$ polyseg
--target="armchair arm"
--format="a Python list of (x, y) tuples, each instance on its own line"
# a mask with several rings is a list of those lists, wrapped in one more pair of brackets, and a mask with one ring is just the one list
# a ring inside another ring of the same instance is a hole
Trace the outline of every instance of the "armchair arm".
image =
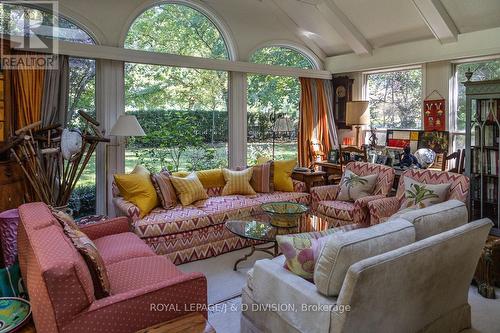
[(369, 211), (370, 217), (370, 224), (372, 225), (381, 223), (382, 219), (392, 216), (394, 214), (399, 210), (400, 206), (399, 200), (395, 197), (388, 197), (386, 198), (370, 201), (367, 203)]
[(92, 240), (106, 236), (130, 231), (130, 226), (127, 217), (119, 217), (107, 220), (106, 220), (92, 224), (80, 226), (80, 230), (83, 232)]
[(205, 276), (200, 273), (188, 273), (159, 283), (134, 290), (114, 295), (94, 301), (89, 308), (64, 327), (63, 332), (82, 332), (90, 330), (89, 325), (97, 331), (102, 330), (102, 324), (114, 320), (119, 320), (120, 325), (113, 325), (105, 327), (109, 333), (117, 333), (127, 331), (133, 332), (152, 325), (167, 321), (191, 312), (199, 312), (207, 319), (207, 282)]
[(371, 195), (373, 196), (368, 196), (357, 199), (354, 203), (355, 208), (354, 211), (355, 216), (354, 217), (354, 221), (358, 221), (358, 223), (361, 223), (366, 225), (370, 225), (370, 217), (369, 212), (368, 203), (377, 200), (383, 199), (387, 196), (383, 195)]
[(129, 218), (131, 222), (134, 222), (139, 219), (140, 213), (140, 212), (139, 208), (130, 202), (125, 200), (123, 197), (116, 197), (112, 199), (114, 204), (117, 215), (121, 216), (125, 216)]
[(307, 188), (305, 183), (304, 182), (293, 179), (292, 180), (293, 182), (294, 192), (307, 192)]
[(340, 185), (328, 185), (324, 186), (312, 187), (310, 192), (311, 196), (311, 208), (314, 213), (317, 208), (320, 201), (330, 201), (335, 200), (337, 196), (340, 189)]

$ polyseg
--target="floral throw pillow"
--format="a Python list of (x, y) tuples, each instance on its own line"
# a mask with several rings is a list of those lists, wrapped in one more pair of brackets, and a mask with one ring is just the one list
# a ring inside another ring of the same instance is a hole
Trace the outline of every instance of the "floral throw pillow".
[(350, 170), (346, 170), (343, 175), (340, 184), (340, 191), (337, 197), (337, 200), (344, 201), (355, 201), (360, 198), (372, 195), (376, 182), (378, 175), (376, 174), (372, 175), (362, 176), (357, 175)]
[(316, 262), (327, 237), (325, 237), (336, 231), (334, 228), (322, 231), (287, 235), (281, 235), (275, 236), (280, 250), (286, 258), (285, 268), (297, 275), (311, 281), (313, 280), (314, 270)]
[(401, 207), (402, 209), (411, 208), (417, 208), (415, 209), (424, 208), (445, 201), (451, 184), (450, 183), (440, 184), (427, 184), (418, 182), (413, 179), (409, 177), (404, 177), (405, 196), (405, 200)]

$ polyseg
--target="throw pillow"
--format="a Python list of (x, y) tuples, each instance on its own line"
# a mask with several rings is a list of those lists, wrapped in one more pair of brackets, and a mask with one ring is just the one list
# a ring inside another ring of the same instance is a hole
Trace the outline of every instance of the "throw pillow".
[(67, 226), (73, 229), (79, 230), (79, 228), (72, 216), (61, 210), (58, 210), (52, 207), (50, 207), (51, 212), (54, 217), (56, 218), (63, 228)]
[(315, 266), (318, 256), (323, 245), (325, 237), (337, 231), (334, 229), (328, 229), (323, 231), (286, 235), (279, 235), (275, 237), (280, 250), (286, 258), (285, 264), (285, 268), (295, 274), (308, 280), (312, 280)]
[(277, 191), (290, 192), (294, 191), (293, 181), (291, 175), (297, 163), (296, 160), (278, 160), (273, 162), (274, 168), (274, 178), (273, 176), (274, 189)]
[(256, 165), (261, 165), (269, 162), (272, 161), (272, 158), (267, 156), (261, 156), (259, 157), (258, 157), (256, 161)]
[[(202, 184), (205, 189), (212, 188), (221, 188), (225, 186), (225, 180), (221, 169), (210, 169), (204, 170), (196, 171), (196, 175)], [(192, 172), (182, 171), (172, 173), (172, 175), (178, 177), (186, 177)]]
[(75, 247), (83, 257), (86, 262), (93, 281), (94, 288), (94, 292), (96, 299), (104, 298), (111, 294), (111, 289), (105, 264), (97, 249), (96, 245), (82, 232), (80, 230), (74, 229), (67, 225), (64, 229), (65, 234), (69, 237)]
[(450, 183), (442, 184), (429, 184), (421, 183), (409, 177), (404, 176), (405, 196), (405, 201), (402, 205), (402, 208), (424, 208), (445, 201), (451, 184)]
[(274, 187), (273, 180), (274, 172), (273, 161), (270, 161), (260, 165), (256, 165), (252, 167), (253, 171), (251, 181), (250, 179), (250, 184), (255, 191), (259, 193), (267, 193), (274, 192)]
[(365, 176), (361, 176), (357, 175), (350, 170), (346, 170), (343, 175), (340, 184), (340, 191), (337, 197), (337, 200), (344, 201), (356, 201), (357, 199), (371, 195), (375, 186), (378, 175), (377, 174)]
[(187, 206), (198, 200), (203, 200), (208, 198), (207, 193), (195, 172), (193, 172), (186, 177), (181, 177), (171, 176), (170, 179), (176, 191), (177, 196), (183, 206)]
[(159, 173), (155, 174), (151, 176), (152, 182), (154, 186), (161, 203), (162, 207), (165, 209), (169, 209), (174, 208), (177, 204), (177, 198), (175, 190), (171, 182), (170, 177), (170, 172), (164, 170)]
[(222, 191), (222, 195), (233, 195), (237, 194), (244, 195), (255, 195), (256, 193), (250, 184), (253, 172), (253, 168), (248, 168), (241, 171), (234, 171), (227, 169), (223, 169), (223, 173), (226, 183)]
[(153, 209), (159, 205), (158, 198), (155, 188), (154, 189), (149, 172), (143, 168), (137, 168), (137, 166), (131, 174), (118, 174), (114, 175), (115, 182), (125, 200), (129, 201), (139, 208), (140, 218), (142, 218), (148, 214)]
[(314, 272), (314, 282), (319, 292), (326, 296), (338, 296), (348, 270), (351, 265), (364, 259), (397, 249), (403, 246), (409, 245), (415, 241), (415, 229), (411, 223), (402, 219), (398, 219), (366, 228), (356, 229), (348, 232), (338, 233), (334, 233), (324, 238), (325, 244), (321, 249)]

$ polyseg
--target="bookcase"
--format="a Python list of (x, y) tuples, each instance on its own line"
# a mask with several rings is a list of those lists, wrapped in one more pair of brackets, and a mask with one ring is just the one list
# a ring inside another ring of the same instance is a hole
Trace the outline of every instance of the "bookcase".
[(500, 191), (500, 163), (499, 159), (500, 145), (500, 80), (490, 80), (488, 81), (468, 81), (464, 83), (466, 90), (466, 157), (465, 170), (471, 181), (470, 194), (470, 214), (472, 219), (487, 217), (494, 220), (495, 226), (490, 233), (500, 236)]

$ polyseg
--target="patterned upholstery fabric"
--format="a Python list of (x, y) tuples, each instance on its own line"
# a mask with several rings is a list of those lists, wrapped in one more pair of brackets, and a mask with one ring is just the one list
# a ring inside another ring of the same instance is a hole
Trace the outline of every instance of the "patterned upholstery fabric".
[(368, 203), (374, 200), (385, 198), (390, 192), (394, 178), (394, 172), (393, 168), (387, 166), (363, 162), (351, 162), (346, 165), (346, 169), (360, 176), (377, 175), (377, 180), (372, 195), (360, 198), (353, 203), (336, 200), (340, 189), (338, 185), (315, 187), (311, 189), (311, 197), (312, 201), (311, 208), (321, 217), (327, 220), (331, 225), (335, 227), (353, 223), (366, 225), (370, 224), (370, 216), (368, 207)]
[(468, 177), (463, 175), (449, 172), (430, 170), (410, 169), (407, 170), (401, 175), (396, 196), (392, 198), (387, 198), (380, 200), (373, 201), (368, 204), (371, 219), (370, 223), (373, 225), (382, 222), (399, 211), (405, 198), (405, 193), (404, 178), (407, 177), (411, 178), (418, 182), (429, 184), (451, 184), (445, 201), (455, 199), (466, 203), (468, 196), (470, 183)]
[[(75, 333), (98, 332), (109, 332), (114, 333), (131, 332), (184, 315), (189, 306), (207, 305), (206, 280), (201, 273), (181, 273), (164, 257), (150, 255), (133, 258), (128, 257), (107, 266), (110, 275), (111, 289), (116, 294), (97, 300), (95, 299), (91, 276), (82, 257), (64, 234), (63, 230), (44, 203), (31, 203), (20, 206), (19, 211), (21, 219), (19, 229), (19, 261), (22, 274), (30, 297), (30, 301), (37, 332), (43, 333), (62, 332)], [(105, 239), (94, 240), (105, 259), (116, 255), (120, 247), (131, 256), (139, 254), (137, 243), (127, 249), (127, 244), (132, 244), (130, 237), (138, 238), (131, 233), (126, 234), (117, 247), (110, 246), (112, 237), (125, 234), (110, 235), (111, 229), (120, 232), (128, 225), (125, 218), (110, 220), (111, 228), (105, 228), (106, 222), (86, 227), (91, 228), (94, 236), (102, 234)], [(167, 303), (178, 307), (181, 311), (150, 311), (150, 304)], [(200, 313), (206, 317), (208, 313), (198, 307)], [(143, 255), (147, 249), (143, 246)]]
[(221, 196), (222, 188), (218, 187), (206, 189), (208, 195), (207, 199), (198, 201), (188, 206), (177, 205), (174, 209), (166, 210), (157, 206), (147, 217), (139, 219), (137, 207), (118, 196), (119, 192), (114, 194), (113, 202), (115, 206), (117, 214), (127, 216), (132, 226), (133, 231), (147, 243), (156, 254), (164, 255), (176, 264), (180, 264), (196, 260), (207, 258), (252, 245), (252, 241), (245, 240), (233, 234), (226, 229), (224, 224), (228, 219), (260, 212), (260, 205), (267, 202), (278, 201), (289, 201), (310, 205), (310, 195), (306, 191), (305, 183), (293, 180), (294, 192), (282, 192), (258, 193), (253, 196), (233, 195)]
[[(141, 257), (154, 256), (154, 253), (148, 245), (134, 234), (135, 233), (127, 232), (126, 233), (122, 233), (105, 236), (94, 240), (94, 242), (106, 266), (131, 258)], [(109, 274), (109, 268), (108, 270), (108, 276)]]

